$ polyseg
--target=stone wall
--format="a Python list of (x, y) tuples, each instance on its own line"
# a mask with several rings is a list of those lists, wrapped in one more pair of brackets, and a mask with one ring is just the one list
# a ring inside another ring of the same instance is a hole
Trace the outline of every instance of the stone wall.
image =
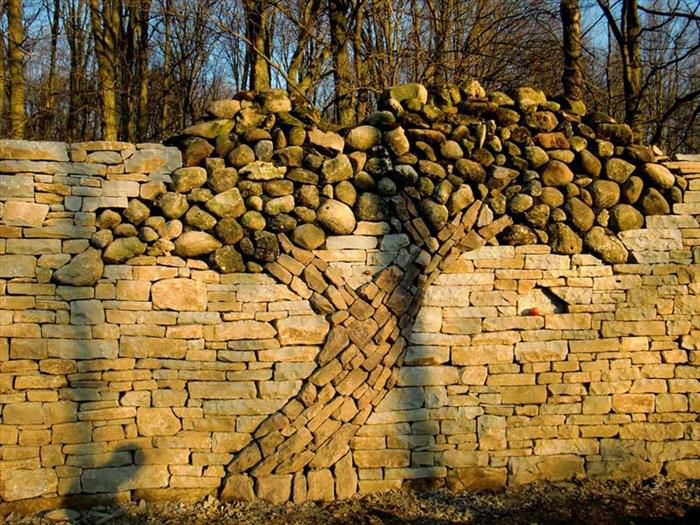
[[(593, 478), (700, 477), (699, 268), (700, 163), (668, 162), (666, 166), (689, 181), (684, 203), (675, 204), (673, 215), (646, 216), (646, 228), (619, 234), (635, 263), (608, 265), (591, 255), (553, 255), (548, 246), (486, 246), (464, 254), (443, 269), (428, 288), (403, 348), (389, 350), (400, 367), (321, 378), (319, 363), (340, 320), (312, 309), (314, 281), (296, 258), (282, 254), (271, 274), (218, 273), (201, 260), (141, 254), (122, 264), (106, 264), (89, 254), (98, 210), (126, 208), (131, 198), (143, 195), (145, 183), (167, 181), (181, 162), (179, 150), (160, 146), (94, 142), (73, 145), (0, 141), (0, 509), (0, 513), (13, 509), (68, 504), (63, 498), (94, 496), (92, 501), (169, 497), (259, 497), (275, 501), (328, 500), (420, 482), (476, 489), (546, 480)], [(329, 237), (313, 259), (325, 276), (341, 275), (336, 302), (375, 305), (375, 325), (381, 326), (381, 292), (362, 288), (379, 272), (411, 250), (409, 236), (390, 232), (388, 223), (360, 222), (353, 235)], [(283, 424), (271, 433), (260, 429), (295, 397), (327, 398), (303, 423), (317, 454), (325, 448), (336, 460), (326, 466), (253, 473), (254, 483), (230, 466), (256, 441), (263, 458), (293, 431)], [(362, 350), (352, 344), (331, 363), (367, 362)]]

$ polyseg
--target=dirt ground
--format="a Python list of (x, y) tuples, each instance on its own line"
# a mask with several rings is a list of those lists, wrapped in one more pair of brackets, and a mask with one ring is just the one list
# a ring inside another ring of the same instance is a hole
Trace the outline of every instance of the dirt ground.
[(40, 525), (64, 522), (95, 525), (168, 524), (175, 525), (226, 524), (276, 525), (283, 524), (316, 525), (434, 525), (498, 524), (503, 525), (547, 525), (551, 524), (622, 525), (700, 525), (700, 481), (675, 482), (656, 480), (647, 480), (640, 482), (617, 481), (570, 483), (538, 483), (495, 492), (479, 493), (456, 493), (445, 490), (417, 491), (404, 490), (364, 496), (338, 502), (275, 506), (260, 502), (223, 504), (212, 498), (198, 504), (141, 502), (120, 507), (98, 507), (80, 512), (63, 510), (22, 517), (7, 516), (4, 521), (9, 525)]

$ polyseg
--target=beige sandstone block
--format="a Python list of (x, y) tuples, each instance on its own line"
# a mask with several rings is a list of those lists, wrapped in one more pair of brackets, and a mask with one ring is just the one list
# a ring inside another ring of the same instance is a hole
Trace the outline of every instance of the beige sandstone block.
[(5, 203), (2, 216), (2, 220), (9, 226), (19, 226), (40, 227), (43, 223), (49, 210), (49, 206), (45, 204), (38, 204), (27, 202), (10, 200)]
[(585, 476), (584, 463), (584, 459), (573, 455), (556, 455), (558, 456), (535, 457), (514, 457), (509, 460), (511, 469), (510, 483), (517, 485), (529, 483), (540, 480), (555, 481), (561, 481), (573, 479), (580, 479)]
[(354, 456), (355, 464), (361, 468), (384, 467), (406, 467), (410, 465), (410, 450), (359, 450), (354, 452)]
[(621, 413), (646, 413), (654, 411), (654, 400), (655, 396), (651, 394), (614, 394), (612, 397), (612, 407), (614, 412)]
[(256, 397), (256, 387), (254, 382), (233, 382), (201, 381), (190, 381), (187, 386), (191, 399), (231, 399), (252, 398)]
[(460, 380), (461, 383), (467, 385), (485, 385), (488, 373), (488, 368), (485, 366), (468, 366), (463, 368), (462, 374)]
[(498, 450), (506, 448), (506, 417), (490, 415), (482, 415), (477, 418), (477, 432), (479, 447), (480, 450)]
[(211, 327), (205, 327), (205, 338), (210, 340), (221, 341), (245, 340), (254, 339), (269, 339), (275, 337), (277, 332), (269, 323), (255, 321), (245, 320), (243, 321), (238, 321), (219, 323)]
[(414, 365), (439, 365), (445, 363), (449, 360), (449, 348), (440, 346), (409, 346), (406, 351), (404, 358), (404, 364), (409, 366)]
[(514, 349), (512, 345), (508, 344), (483, 344), (485, 345), (462, 346), (453, 347), (451, 359), (453, 365), (485, 365), (505, 363), (512, 363), (514, 358)]
[(325, 316), (319, 315), (302, 315), (300, 316), (293, 316), (277, 320), (276, 325), (279, 340), (281, 345), (309, 344), (313, 345), (323, 343), (331, 325), (326, 321)]
[(32, 277), (35, 275), (36, 263), (36, 258), (30, 255), (0, 255), (0, 278), (28, 277)]
[(405, 366), (400, 369), (397, 382), (397, 386), (420, 386), (443, 385), (455, 384), (459, 382), (459, 371), (456, 367), (442, 366), (431, 366), (411, 367)]
[(521, 342), (516, 344), (515, 349), (515, 354), (516, 360), (523, 363), (532, 362), (561, 361), (565, 360), (568, 353), (568, 345), (567, 341), (551, 341), (541, 342), (537, 341), (535, 342)]
[(320, 470), (312, 470), (307, 473), (307, 499), (313, 501), (324, 501), (329, 502), (334, 499), (334, 479), (330, 469), (324, 469)]
[(700, 478), (700, 459), (685, 459), (687, 460), (670, 461), (665, 465), (666, 475), (672, 479), (696, 479)]
[(349, 452), (334, 465), (335, 488), (335, 494), (338, 499), (346, 499), (351, 497), (357, 493), (358, 479), (356, 470), (353, 464), (352, 452)]
[(207, 292), (205, 282), (182, 278), (174, 278), (172, 279), (165, 279), (155, 282), (151, 288), (151, 295), (154, 308), (165, 310), (188, 311), (205, 311), (207, 306)]
[(55, 495), (58, 488), (58, 479), (54, 469), (14, 470), (7, 468), (2, 468), (0, 471), (0, 498), (6, 501), (13, 501), (42, 496), (47, 495)]
[(136, 420), (138, 431), (140, 435), (149, 437), (154, 436), (171, 436), (177, 434), (181, 427), (180, 421), (174, 414), (171, 408), (151, 408), (139, 407), (136, 412)]
[(447, 480), (448, 487), (452, 490), (465, 490), (472, 491), (495, 490), (506, 486), (508, 473), (506, 468), (480, 467), (468, 467), (466, 468), (451, 469), (448, 473)]
[(93, 325), (105, 323), (105, 312), (101, 301), (95, 300), (80, 300), (70, 302), (71, 320), (71, 324), (78, 325)]
[(682, 423), (640, 423), (629, 423), (621, 426), (619, 435), (621, 439), (644, 439), (652, 441), (661, 441), (679, 439), (683, 437), (685, 425)]
[(537, 440), (535, 445), (534, 454), (538, 456), (569, 454), (580, 455), (594, 455), (599, 453), (599, 444), (597, 439), (579, 439), (547, 439)]
[(108, 468), (84, 469), (81, 478), (83, 492), (90, 494), (105, 492), (113, 492), (129, 490), (167, 487), (170, 478), (167, 465), (136, 465)]
[(479, 452), (467, 450), (450, 449), (443, 452), (438, 463), (443, 466), (452, 468), (479, 467), (488, 466), (488, 453), (481, 451)]
[(538, 404), (545, 403), (547, 398), (547, 391), (545, 385), (539, 386), (500, 387), (500, 389), (502, 403), (509, 404)]
[(263, 476), (256, 478), (256, 492), (258, 498), (274, 504), (280, 504), (288, 502), (291, 495), (292, 475), (272, 475), (268, 476)]

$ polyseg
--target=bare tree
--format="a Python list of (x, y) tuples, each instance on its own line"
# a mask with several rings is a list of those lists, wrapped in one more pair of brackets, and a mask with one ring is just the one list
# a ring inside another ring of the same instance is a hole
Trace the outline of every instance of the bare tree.
[(563, 38), (564, 66), (562, 80), (564, 91), (564, 95), (571, 100), (583, 100), (583, 94), (582, 51), (580, 29), (580, 12), (578, 0), (561, 0), (560, 5), (560, 13), (562, 22)]
[(20, 139), (24, 138), (26, 120), (25, 115), (25, 73), (24, 60), (25, 56), (23, 48), (25, 35), (22, 14), (23, 9), (22, 0), (7, 0), (9, 83), (9, 116), (10, 126), (9, 133), (12, 138)]

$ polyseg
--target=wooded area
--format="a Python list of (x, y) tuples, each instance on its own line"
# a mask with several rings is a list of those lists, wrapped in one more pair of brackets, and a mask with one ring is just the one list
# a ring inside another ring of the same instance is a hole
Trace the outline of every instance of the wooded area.
[(478, 80), (489, 90), (529, 85), (540, 87), (551, 97), (561, 93), (574, 100), (583, 99), (589, 111), (603, 111), (632, 126), (638, 138), (658, 144), (668, 152), (700, 151), (700, 3), (695, 0), (528, 0), (38, 0), (3, 0), (0, 6), (0, 136), (77, 141), (99, 138), (139, 142), (163, 140), (196, 119), (210, 100), (228, 97), (242, 89), (287, 88), (294, 96), (318, 106), (326, 116), (344, 126), (362, 120), (385, 87), (412, 80), (430, 85)]

